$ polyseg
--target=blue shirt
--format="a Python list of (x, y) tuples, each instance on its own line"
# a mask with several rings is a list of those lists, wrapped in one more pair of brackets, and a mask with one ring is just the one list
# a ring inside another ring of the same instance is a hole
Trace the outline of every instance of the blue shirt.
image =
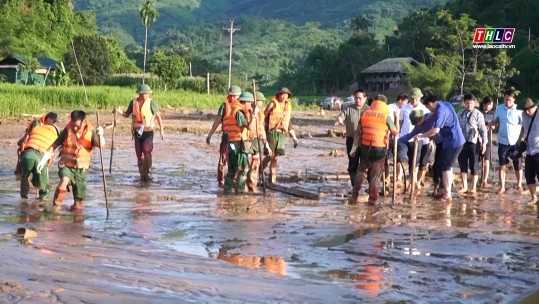
[(439, 101), (435, 114), (436, 114), (433, 127), (441, 129), (439, 132), (442, 138), (443, 144), (443, 149), (449, 149), (456, 148), (461, 146), (465, 143), (465, 139), (461, 129), (457, 115), (453, 107), (449, 102)]
[(499, 144), (510, 145), (515, 145), (518, 140), (521, 131), (522, 123), (522, 111), (517, 109), (517, 105), (513, 103), (513, 106), (509, 108), (506, 107), (505, 103), (497, 106), (495, 115), (495, 119), (497, 118), (499, 123), (498, 140)]
[[(399, 142), (404, 143), (408, 142), (410, 140), (416, 135), (424, 133), (432, 129), (434, 125), (435, 121), (435, 116), (432, 117), (432, 119), (428, 119), (431, 113), (428, 113), (423, 116), (424, 124), (420, 126), (416, 125), (413, 130), (409, 133), (399, 138)], [(439, 133), (437, 133), (433, 138), (433, 139), (437, 144), (442, 142), (443, 139)]]

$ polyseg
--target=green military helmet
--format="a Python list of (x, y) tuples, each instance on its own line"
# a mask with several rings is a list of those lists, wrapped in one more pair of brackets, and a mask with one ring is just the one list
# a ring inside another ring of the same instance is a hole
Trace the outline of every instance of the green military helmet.
[(242, 102), (254, 102), (254, 97), (252, 93), (248, 92), (242, 92), (239, 98), (239, 101)]
[(139, 94), (151, 94), (152, 92), (152, 91), (149, 85), (145, 84), (140, 84), (138, 88), (136, 93)]
[(379, 94), (375, 97), (375, 100), (378, 100), (383, 102), (387, 104), (387, 97), (385, 95)]
[(416, 109), (411, 111), (409, 117), (412, 125), (414, 125), (414, 126), (423, 118), (424, 114), (422, 109)]
[(424, 96), (420, 89), (416, 87), (412, 88), (410, 95), (411, 98), (420, 98)]
[(242, 92), (239, 86), (235, 85), (232, 85), (228, 90), (228, 95), (236, 96), (240, 96)]
[(259, 101), (266, 101), (266, 99), (263, 93), (258, 91), (256, 93), (256, 100)]

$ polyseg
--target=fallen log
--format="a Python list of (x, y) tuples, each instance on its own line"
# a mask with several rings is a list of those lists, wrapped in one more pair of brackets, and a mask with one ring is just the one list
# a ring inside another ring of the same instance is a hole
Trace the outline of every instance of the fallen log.
[(299, 189), (296, 187), (288, 187), (281, 185), (273, 183), (267, 183), (267, 188), (272, 190), (284, 193), (299, 197), (315, 200), (319, 200), (320, 198), (320, 194), (307, 191)]

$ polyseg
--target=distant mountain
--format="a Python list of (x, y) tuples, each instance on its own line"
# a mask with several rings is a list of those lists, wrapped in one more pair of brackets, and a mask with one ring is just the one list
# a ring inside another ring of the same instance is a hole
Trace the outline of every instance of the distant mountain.
[[(156, 23), (150, 25), (150, 31), (166, 34), (167, 30), (207, 24), (224, 23), (231, 18), (257, 17), (283, 20), (301, 26), (307, 22), (316, 22), (326, 28), (344, 28), (346, 20), (364, 14), (370, 19), (371, 26), (379, 39), (392, 32), (398, 22), (413, 10), (432, 7), (447, 2), (445, 0), (291, 0), (154, 0), (160, 15)], [(90, 10), (96, 13), (101, 32), (114, 34), (123, 45), (142, 41), (144, 33), (138, 13), (138, 9), (144, 1), (139, 0), (72, 0), (75, 10)]]

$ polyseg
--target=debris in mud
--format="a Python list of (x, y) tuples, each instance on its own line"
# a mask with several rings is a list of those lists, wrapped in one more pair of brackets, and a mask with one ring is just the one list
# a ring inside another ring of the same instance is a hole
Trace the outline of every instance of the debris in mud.
[(12, 234), (8, 233), (5, 234), (0, 237), (0, 242), (7, 241), (11, 240), (13, 236)]
[(8, 281), (0, 280), (0, 293), (3, 293), (8, 292), (14, 290), (23, 290), (23, 289), (20, 283), (16, 282), (12, 282)]
[(332, 129), (328, 130), (328, 137), (345, 137), (345, 130), (341, 129)]
[(335, 149), (331, 151), (328, 155), (334, 157), (342, 157), (346, 156), (346, 152), (343, 150), (339, 149)]
[(17, 231), (17, 237), (23, 245), (24, 244), (32, 244), (33, 242), (33, 238), (37, 237), (37, 232), (34, 230), (27, 228), (18, 228)]

